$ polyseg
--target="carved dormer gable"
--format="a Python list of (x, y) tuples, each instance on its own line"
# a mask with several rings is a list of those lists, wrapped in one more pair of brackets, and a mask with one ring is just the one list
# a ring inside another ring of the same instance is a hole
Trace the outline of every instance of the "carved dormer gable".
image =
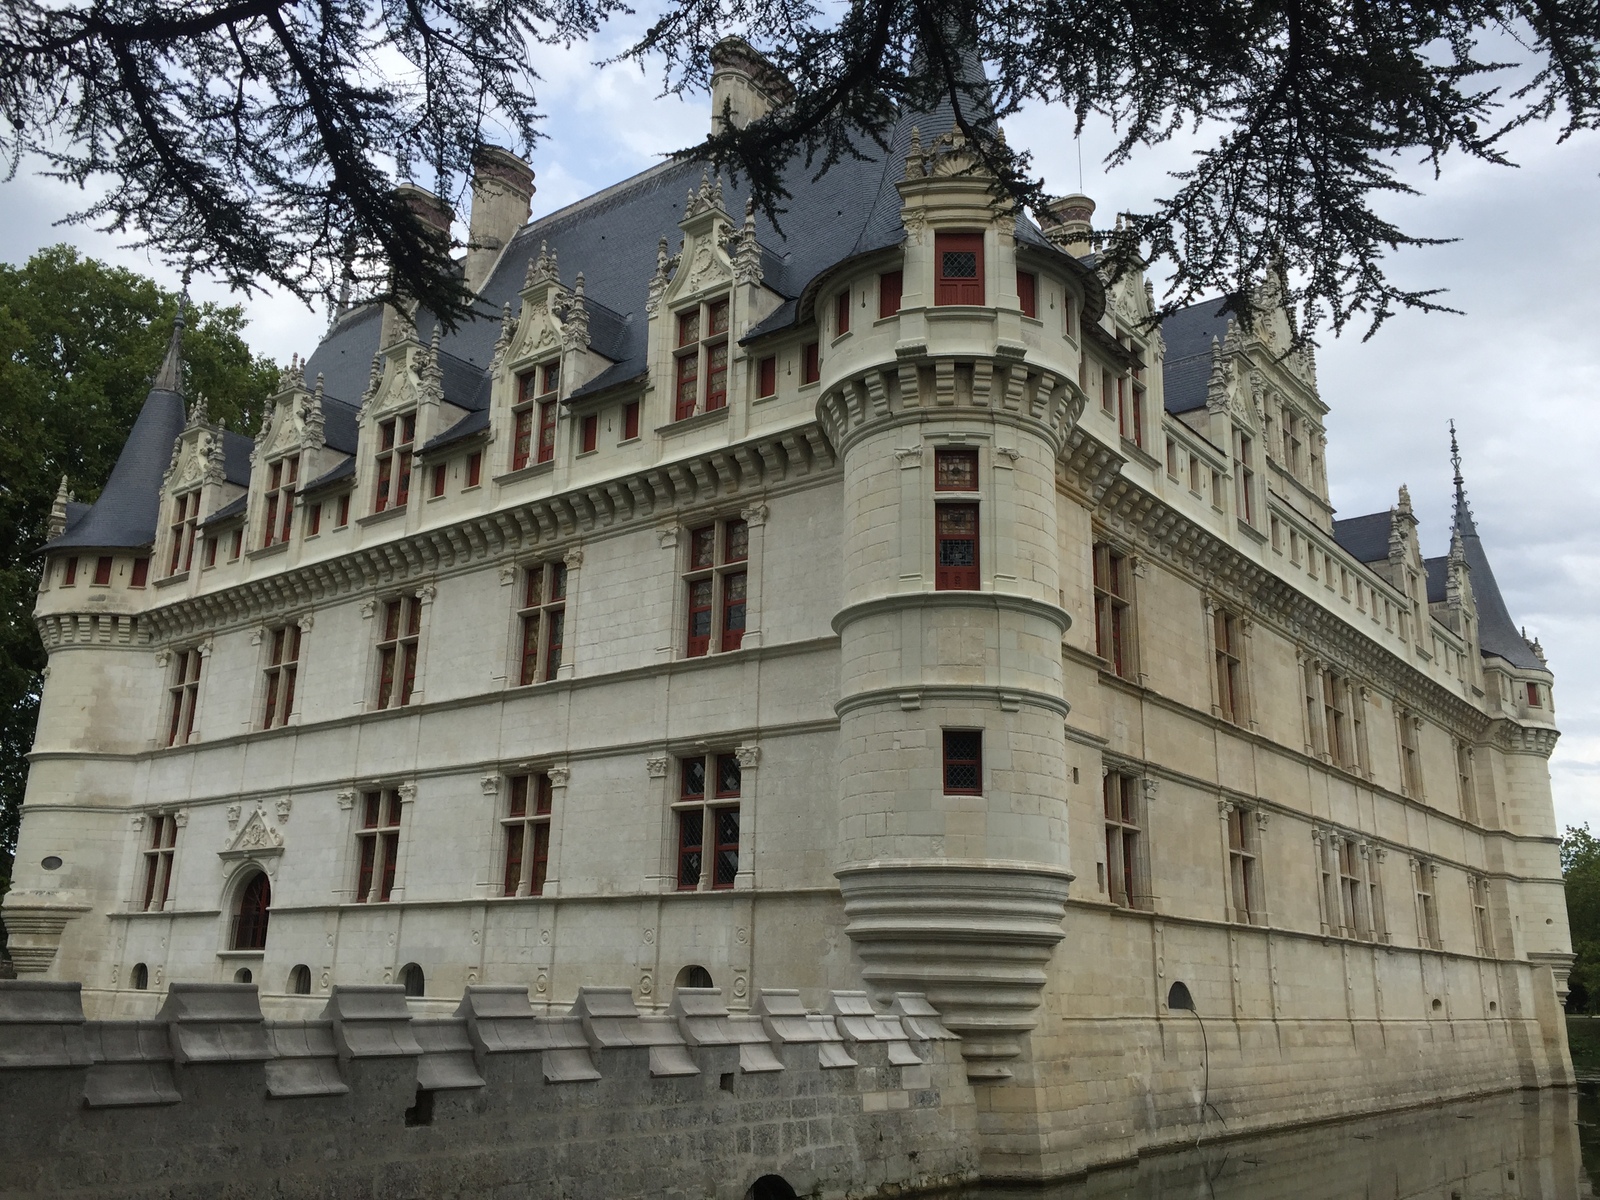
[(281, 834), (267, 822), (264, 812), (258, 807), (228, 840), (218, 855), (225, 860), (254, 859), (283, 854), (284, 840)]
[(557, 356), (562, 352), (564, 332), (562, 316), (572, 300), (561, 281), (557, 254), (542, 243), (539, 255), (531, 261), (520, 296), (520, 306), (504, 359), (505, 368), (514, 376), (532, 363)]
[[(1208, 382), (1207, 409), (1214, 417), (1225, 418), (1252, 435), (1259, 434), (1261, 424), (1254, 383), (1255, 375), (1244, 349), (1244, 339), (1238, 324), (1230, 321), (1225, 338), (1221, 342), (1213, 341), (1211, 374)], [(1216, 430), (1217, 444), (1228, 444)]]
[(730, 249), (735, 229), (734, 222), (725, 209), (720, 174), (714, 182), (703, 174), (698, 189), (689, 190), (680, 224), (684, 236), (678, 267), (662, 296), (665, 307), (670, 309), (732, 286), (734, 270)]

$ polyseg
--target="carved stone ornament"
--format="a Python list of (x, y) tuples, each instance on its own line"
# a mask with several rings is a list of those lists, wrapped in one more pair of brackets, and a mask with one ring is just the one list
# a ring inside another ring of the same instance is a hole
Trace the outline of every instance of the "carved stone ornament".
[(1254, 814), (1256, 823), (1258, 830), (1264, 831), (1268, 826), (1270, 814), (1263, 809), (1257, 809)]
[(164, 668), (168, 665), (171, 659), (171, 651), (167, 648), (162, 648), (155, 652), (155, 661), (158, 666)]
[(580, 547), (575, 546), (565, 552), (563, 556), (563, 562), (570, 571), (577, 570), (582, 566), (584, 559), (584, 550)]
[(130, 822), (131, 828), (136, 832), (143, 830), (146, 822), (145, 814), (139, 813), (131, 815)]
[(267, 855), (281, 854), (283, 846), (283, 837), (267, 823), (264, 813), (259, 808), (254, 810), (220, 855), (223, 859), (257, 858)]
[(481, 776), (480, 785), (483, 794), (492, 796), (497, 795), (500, 789), (500, 776), (494, 772)]
[(676, 547), (678, 543), (679, 531), (676, 525), (670, 527), (660, 528), (657, 532), (661, 548), (667, 549)]
[(751, 527), (763, 526), (771, 512), (767, 504), (758, 502), (742, 509), (740, 513), (741, 518)]
[(230, 829), (234, 829), (238, 826), (241, 816), (242, 806), (236, 803), (227, 807), (227, 822)]
[(345, 790), (337, 793), (336, 799), (341, 810), (348, 811), (353, 808), (357, 793), (353, 790)]
[(281, 797), (275, 802), (278, 824), (282, 825), (287, 823), (292, 809), (292, 798), (288, 797)]
[(297, 620), (297, 624), (302, 632), (308, 632), (314, 627), (314, 614), (307, 613), (300, 616)]
[(646, 759), (646, 766), (650, 778), (657, 779), (664, 779), (667, 774), (669, 759), (665, 756), (653, 756)]
[(189, 814), (187, 810), (180, 810), (174, 814), (174, 821), (176, 826), (181, 829), (187, 826), (189, 819)]
[(499, 581), (502, 586), (509, 586), (514, 583), (517, 575), (517, 566), (510, 564), (504, 564), (499, 569)]
[(552, 788), (563, 788), (567, 786), (570, 776), (570, 768), (563, 765), (549, 767), (547, 774)]
[(402, 783), (395, 789), (403, 802), (414, 802), (417, 795), (417, 786), (413, 783)]
[(735, 748), (734, 754), (743, 772), (758, 768), (761, 751), (759, 746), (751, 745), (744, 745)]
[(377, 606), (377, 602), (376, 598), (369, 597), (361, 602), (359, 607), (361, 615), (363, 619), (370, 619), (374, 616)]

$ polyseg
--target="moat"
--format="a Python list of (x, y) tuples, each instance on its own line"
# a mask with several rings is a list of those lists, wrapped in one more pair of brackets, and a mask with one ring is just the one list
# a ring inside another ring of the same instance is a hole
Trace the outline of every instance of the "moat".
[(1600, 1079), (1574, 1090), (1522, 1091), (1259, 1137), (1229, 1138), (1219, 1121), (1216, 1142), (1205, 1138), (1198, 1147), (1145, 1157), (1138, 1163), (1091, 1173), (1087, 1177), (1041, 1189), (989, 1186), (964, 1193), (963, 1200), (1178, 1200), (1502, 1200), (1576, 1200), (1600, 1194)]

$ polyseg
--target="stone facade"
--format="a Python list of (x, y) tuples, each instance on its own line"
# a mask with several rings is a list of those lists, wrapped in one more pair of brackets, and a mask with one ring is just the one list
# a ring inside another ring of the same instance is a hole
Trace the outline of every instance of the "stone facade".
[[(1550, 671), (1509, 622), (1459, 485), (1449, 554), (1425, 559), (1405, 488), (1391, 512), (1334, 521), (1315, 368), (1265, 285), (1248, 331), (1209, 303), (1152, 326), (1146, 285), (1096, 274), (1082, 196), (1032, 222), (998, 211), (947, 113), (907, 115), (888, 163), (840, 164), (773, 229), (697, 168), (669, 164), (519, 230), (487, 270), (481, 295), (501, 316), (443, 336), (427, 313), (350, 309), (273, 402), (253, 442), (180, 407), (177, 350), (96, 508), (62, 504), (36, 611), (51, 656), (6, 922), (23, 979), (79, 980), (92, 1018), (150, 1019), (174, 983), (253, 981), (271, 1018), (313, 1018), (339, 987), (404, 984), (416, 1015), (447, 1015), (468, 987), (524, 986), (540, 1012), (566, 1012), (584, 987), (626, 988), (645, 1012), (708, 980), (739, 1013), (779, 981), (817, 1010), (835, 990), (924, 993), (962, 1041), (982, 1172), (992, 1177), (1052, 1177), (1193, 1135), (1202, 1079), (1190, 1052), (1205, 1021), (1207, 1097), (1238, 1130), (1570, 1078), (1559, 1011), (1570, 955), (1546, 760), (1555, 741)], [(479, 224), (501, 231), (521, 177), (495, 157), (494, 213)], [(135, 493), (151, 503), (147, 529), (111, 522)]]

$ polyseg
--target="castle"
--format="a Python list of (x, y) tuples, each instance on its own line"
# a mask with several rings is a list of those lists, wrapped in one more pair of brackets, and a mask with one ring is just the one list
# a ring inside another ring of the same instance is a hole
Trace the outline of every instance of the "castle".
[[(448, 333), (427, 313), (367, 304), (341, 311), (309, 359), (290, 367), (254, 438), (220, 427), (182, 393), (181, 326), (114, 471), (92, 507), (59, 497), (35, 612), (50, 656), (6, 921), (21, 980), (78, 981), (91, 1018), (149, 1019), (175, 984), (253, 983), (272, 1019), (314, 1018), (342, 986), (394, 985), (418, 1018), (452, 1013), (466, 988), (525, 986), (534, 1013), (565, 1014), (584, 988), (626, 989), (639, 1013), (665, 1012), (681, 990), (714, 988), (734, 1016), (758, 1009), (762, 989), (793, 986), (814, 1010), (836, 991), (925, 995), (959, 1044), (983, 1174), (1048, 1178), (1189, 1136), (1209, 1105), (1238, 1130), (1571, 1079), (1559, 1009), (1571, 960), (1547, 763), (1556, 738), (1551, 671), (1506, 610), (1458, 477), (1447, 553), (1427, 558), (1405, 487), (1389, 511), (1336, 520), (1328, 499), (1324, 399), (1269, 282), (1248, 329), (1208, 302), (1153, 323), (1144, 279), (1096, 271), (1090, 200), (1072, 195), (1033, 219), (1000, 205), (947, 110), (904, 115), (888, 153), (841, 161), (816, 181), (797, 164), (780, 231), (700, 164), (668, 162), (529, 224), (533, 171), (508, 152), (480, 150), (464, 269), (478, 317)], [(719, 47), (713, 111), (746, 122), (783, 102), (783, 83), (745, 46)], [(445, 203), (409, 186), (415, 211), (449, 229)], [(1208, 1029), (1204, 1084), (1190, 1045), (1197, 1014)]]

